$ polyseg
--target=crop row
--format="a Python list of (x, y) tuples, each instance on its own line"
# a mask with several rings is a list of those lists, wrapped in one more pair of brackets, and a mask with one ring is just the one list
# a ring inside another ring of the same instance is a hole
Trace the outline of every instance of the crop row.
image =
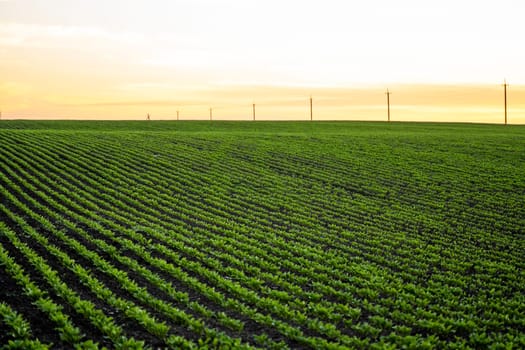
[[(523, 342), (523, 287), (525, 279), (521, 255), (523, 226), (520, 191), (524, 188), (515, 171), (505, 178), (499, 168), (486, 165), (483, 171), (504, 177), (496, 185), (484, 184), (478, 178), (454, 177), (456, 162), (465, 160), (459, 156), (447, 161), (445, 153), (428, 153), (430, 159), (390, 158), (379, 152), (385, 145), (355, 140), (358, 147), (350, 149), (342, 139), (318, 142), (319, 148), (307, 147), (304, 138), (287, 137), (285, 144), (271, 137), (242, 139), (224, 135), (216, 139), (158, 134), (154, 139), (140, 134), (75, 134), (75, 141), (42, 133), (3, 134), (0, 156), (4, 158), (0, 183), (6, 252), (22, 256), (43, 277), (48, 269), (64, 275), (65, 281), (78, 280), (67, 300), (50, 278), (45, 288), (55, 301), (64, 300), (77, 313), (65, 318), (75, 321), (83, 313), (74, 307), (74, 296), (87, 297), (93, 310), (100, 310), (115, 327), (124, 320), (144, 334), (145, 342), (190, 347), (207, 344), (240, 346), (341, 347), (386, 346), (481, 346), (493, 343), (509, 344)], [(124, 337), (124, 327), (111, 338), (113, 346), (136, 340)], [(512, 183), (519, 194), (507, 194), (502, 189)], [(104, 333), (92, 316), (83, 316)], [(508, 208), (500, 208), (504, 197)], [(80, 338), (68, 343), (83, 344)], [(329, 148), (342, 146), (345, 152)]]

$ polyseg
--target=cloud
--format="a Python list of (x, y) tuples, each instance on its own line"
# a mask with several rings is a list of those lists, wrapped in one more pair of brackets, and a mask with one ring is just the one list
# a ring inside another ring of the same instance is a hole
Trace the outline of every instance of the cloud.
[(140, 33), (130, 32), (109, 31), (99, 27), (81, 26), (51, 25), (47, 25), (16, 23), (4, 23), (0, 25), (0, 45), (7, 46), (42, 47), (68, 47), (73, 42), (92, 41), (130, 44), (143, 41), (144, 37)]
[(62, 104), (68, 106), (74, 106), (97, 107), (125, 107), (148, 106), (171, 106), (188, 105), (192, 105), (195, 103), (192, 101), (182, 101), (160, 100), (153, 100), (139, 101), (141, 100), (134, 101), (130, 100), (128, 101), (114, 101), (106, 102), (80, 103), (76, 104), (74, 103)]

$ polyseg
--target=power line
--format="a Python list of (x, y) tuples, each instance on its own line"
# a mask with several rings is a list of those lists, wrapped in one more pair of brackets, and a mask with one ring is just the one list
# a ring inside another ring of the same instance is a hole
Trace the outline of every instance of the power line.
[(314, 120), (313, 119), (313, 100), (311, 95), (310, 97), (310, 121)]
[(505, 78), (503, 86), (504, 88), (504, 124), (507, 125), (507, 89), (508, 83), (507, 85), (506, 80)]
[[(288, 97), (281, 99), (266, 101), (262, 100), (263, 106), (274, 106), (283, 105), (287, 107), (290, 106), (294, 114), (296, 110), (299, 114), (300, 109), (304, 107), (302, 97), (298, 96), (296, 98)], [(504, 83), (498, 86), (503, 86), (504, 100), (504, 125), (508, 125), (508, 103), (507, 88), (510, 86), (504, 78)], [(236, 112), (242, 108), (245, 112), (242, 113), (246, 117), (245, 113), (247, 108), (246, 102), (243, 103), (244, 107), (240, 104), (230, 103), (224, 104), (219, 104), (217, 108), (223, 111), (226, 109), (235, 108)], [(471, 89), (458, 90), (458, 86), (453, 86), (452, 96), (462, 96), (460, 97), (477, 94), (479, 90)], [(440, 100), (434, 101), (431, 97), (431, 92), (419, 96), (421, 101), (415, 107), (422, 108), (423, 102), (433, 105), (435, 103), (441, 103)], [(391, 123), (391, 105), (390, 97), (391, 93), (388, 87), (385, 92), (387, 105), (387, 121)], [(200, 102), (199, 103), (182, 105), (183, 108), (190, 108), (190, 113), (189, 118), (192, 119), (191, 113), (191, 108), (198, 107), (199, 109), (203, 107), (204, 103)], [(310, 121), (313, 121), (313, 97), (311, 94), (308, 99), (310, 116)], [(9, 114), (7, 119), (20, 119), (27, 118), (31, 119), (33, 116), (18, 115), (15, 111), (15, 114)], [(50, 118), (61, 119), (83, 119), (83, 116), (62, 116), (54, 115)], [(256, 109), (256, 105), (253, 98), (252, 101), (252, 119), (253, 121), (257, 120)], [(209, 120), (213, 121), (213, 111), (212, 107), (209, 107)], [(180, 109), (173, 108), (176, 109), (176, 120), (180, 120)], [(326, 99), (321, 96), (321, 103), (320, 108), (323, 109), (325, 105), (323, 102)], [(151, 120), (152, 115), (148, 112), (145, 116), (147, 120)], [(2, 120), (2, 111), (0, 111), (0, 120)], [(196, 119), (202, 119), (202, 114), (198, 114), (201, 115)], [(175, 107), (182, 107), (178, 103)], [(138, 118), (144, 118), (144, 114), (142, 116)], [(168, 118), (172, 119), (173, 115)], [(288, 118), (285, 115), (284, 119)], [(485, 85), (483, 88), (487, 88)], [(288, 100), (291, 103), (287, 103)], [(322, 116), (320, 120), (324, 118)], [(441, 90), (439, 92), (441, 95)]]
[(388, 122), (390, 122), (390, 97), (391, 91), (390, 93), (387, 87), (387, 90), (385, 94), (387, 95), (387, 104), (388, 118)]

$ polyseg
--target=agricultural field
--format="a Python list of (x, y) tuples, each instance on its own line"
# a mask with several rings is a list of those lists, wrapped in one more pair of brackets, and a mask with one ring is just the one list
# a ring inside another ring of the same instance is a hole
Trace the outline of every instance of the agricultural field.
[(357, 122), (185, 122), (0, 121), (0, 349), (42, 349), (239, 348), (286, 349), (521, 349), (525, 348), (525, 126)]

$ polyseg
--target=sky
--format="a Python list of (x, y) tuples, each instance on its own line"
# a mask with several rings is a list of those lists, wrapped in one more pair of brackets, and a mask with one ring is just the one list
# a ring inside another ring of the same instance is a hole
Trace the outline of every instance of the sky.
[(208, 119), (211, 107), (215, 119), (251, 119), (254, 103), (258, 119), (309, 119), (309, 96), (313, 99), (315, 120), (382, 120), (386, 118), (386, 88), (390, 91), (392, 120), (503, 122), (503, 81), (508, 81), (508, 114), (510, 123), (525, 124), (525, 25), (523, 21), (525, 2), (521, 0), (474, 1), (360, 0), (222, 0), (0, 0), (0, 107), (2, 118), (143, 119), (149, 113), (153, 119), (174, 119), (178, 111), (181, 119)]

